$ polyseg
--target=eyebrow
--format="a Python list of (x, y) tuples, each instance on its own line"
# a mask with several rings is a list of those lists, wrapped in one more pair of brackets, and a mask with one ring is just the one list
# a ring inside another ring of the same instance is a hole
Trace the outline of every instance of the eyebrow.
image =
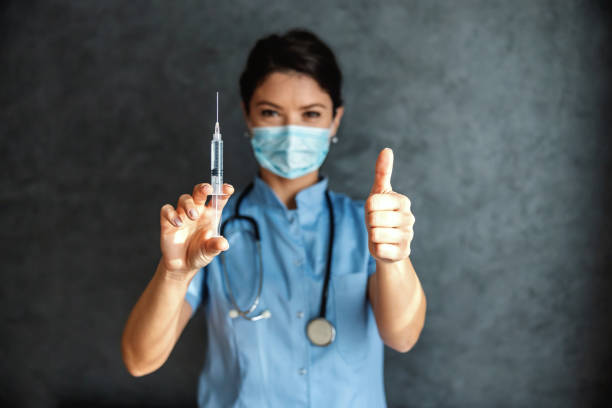
[[(274, 107), (278, 109), (283, 109), (280, 106), (268, 101), (263, 100), (256, 103), (256, 106), (265, 105), (269, 105)], [(299, 109), (307, 109), (319, 106), (317, 107), (325, 108), (325, 105), (324, 105), (320, 103), (314, 103), (302, 107)]]

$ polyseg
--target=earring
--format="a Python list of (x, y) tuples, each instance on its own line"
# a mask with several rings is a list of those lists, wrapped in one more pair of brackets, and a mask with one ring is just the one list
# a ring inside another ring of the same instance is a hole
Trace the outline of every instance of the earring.
[(338, 137), (335, 135), (334, 135), (331, 140), (331, 142), (335, 144), (336, 143), (338, 142)]

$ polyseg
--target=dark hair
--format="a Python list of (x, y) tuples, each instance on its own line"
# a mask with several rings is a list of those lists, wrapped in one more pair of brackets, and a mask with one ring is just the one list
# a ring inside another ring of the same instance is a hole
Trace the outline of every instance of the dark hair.
[(258, 40), (249, 54), (246, 66), (240, 77), (240, 92), (247, 114), (249, 110), (249, 104), (255, 90), (266, 78), (270, 74), (274, 72), (286, 72), (293, 71), (305, 74), (313, 78), (331, 97), (333, 105), (333, 115), (335, 116), (337, 107), (342, 106), (341, 89), (342, 75), (333, 53), (330, 48), (313, 33), (304, 29), (293, 29), (282, 35), (273, 34)]

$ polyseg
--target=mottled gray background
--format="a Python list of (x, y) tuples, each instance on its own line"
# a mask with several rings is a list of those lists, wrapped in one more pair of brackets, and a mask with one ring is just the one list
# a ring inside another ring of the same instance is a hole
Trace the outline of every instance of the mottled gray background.
[(322, 170), (331, 177), (331, 188), (364, 199), (370, 188), (377, 151), (388, 145), (396, 151), (392, 187), (411, 198), (416, 219), (412, 259), (428, 298), (427, 322), (418, 344), (406, 355), (386, 350), (385, 382), (389, 407), (567, 407), (604, 406), (611, 383), (612, 358), (611, 240), (611, 158), (609, 121), (612, 98), (611, 11), (604, 1), (323, 1), (269, 2), (248, 0), (226, 2), (218, 1), (4, 1), (0, 7), (0, 124), (2, 281), (0, 285), (0, 404), (31, 407), (194, 406), (198, 371), (204, 359), (202, 313), (192, 320), (166, 364), (154, 374), (134, 380), (122, 366), (119, 344), (125, 318), (153, 273), (159, 257), (158, 216), (160, 207), (209, 177), (209, 144), (214, 118), (214, 91), (221, 90), (221, 120), (226, 146), (226, 180), (242, 189), (256, 170), (240, 113), (237, 81), (251, 45), (262, 35), (296, 26), (311, 28), (335, 49), (345, 76), (346, 113), (340, 134)]

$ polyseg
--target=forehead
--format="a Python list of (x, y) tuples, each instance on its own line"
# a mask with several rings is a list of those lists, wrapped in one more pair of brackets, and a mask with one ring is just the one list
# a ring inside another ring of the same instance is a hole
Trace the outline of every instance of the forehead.
[(302, 106), (313, 103), (321, 103), (331, 108), (332, 104), (331, 98), (327, 92), (321, 88), (317, 82), (311, 77), (304, 74), (293, 72), (273, 72), (267, 76), (265, 80), (256, 89), (250, 103), (256, 103), (263, 100), (284, 106)]

